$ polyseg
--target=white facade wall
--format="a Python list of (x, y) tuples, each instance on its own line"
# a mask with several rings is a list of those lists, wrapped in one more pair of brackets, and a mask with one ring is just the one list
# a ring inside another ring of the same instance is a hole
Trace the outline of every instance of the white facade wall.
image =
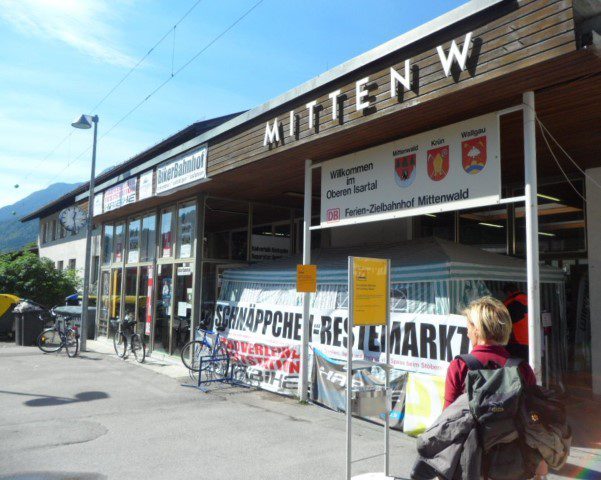
[[(39, 256), (52, 260), (57, 268), (58, 262), (63, 261), (63, 269), (69, 268), (69, 260), (75, 259), (75, 266), (79, 276), (83, 278), (85, 262), (85, 248), (86, 232), (84, 228), (74, 235), (70, 232), (65, 232), (64, 238), (60, 238), (60, 225), (57, 213), (40, 219), (39, 235), (38, 236)], [(99, 255), (100, 249), (100, 229), (98, 228), (93, 231), (92, 242), (92, 256)], [(54, 241), (51, 231), (53, 225), (59, 225), (55, 228)], [(44, 228), (47, 229), (46, 241), (43, 242)], [(91, 283), (95, 283), (95, 279), (91, 279)]]
[(601, 208), (597, 208), (601, 203), (601, 189), (590, 180), (592, 179), (601, 185), (601, 168), (586, 169), (587, 176), (586, 181), (587, 204), (590, 206), (587, 210), (587, 231), (589, 282), (590, 310), (591, 332), (592, 387), (594, 395), (601, 395)]

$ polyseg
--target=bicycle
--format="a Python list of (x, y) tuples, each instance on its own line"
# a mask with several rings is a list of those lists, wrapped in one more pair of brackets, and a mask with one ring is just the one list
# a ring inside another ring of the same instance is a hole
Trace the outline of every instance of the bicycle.
[(135, 319), (131, 319), (127, 314), (125, 318), (119, 325), (118, 330), (113, 337), (113, 342), (115, 351), (118, 357), (122, 358), (126, 358), (128, 343), (129, 343), (130, 350), (138, 363), (142, 363), (145, 361), (146, 351), (145, 345), (140, 335), (134, 331), (134, 328), (136, 323)]
[(227, 377), (229, 362), (229, 355), (227, 350), (221, 339), (221, 333), (210, 330), (205, 330), (199, 326), (197, 330), (201, 337), (199, 340), (193, 340), (186, 343), (182, 349), (181, 354), (181, 358), (184, 366), (194, 373), (205, 373), (205, 375), (223, 378)]
[[(55, 353), (65, 348), (68, 357), (72, 358), (76, 356), (79, 350), (79, 336), (77, 326), (71, 327), (70, 324), (72, 320), (70, 318), (59, 315), (55, 313), (53, 307), (50, 311), (51, 318), (54, 320), (54, 326), (45, 329), (39, 334), (36, 342), (39, 349), (45, 353)], [(39, 320), (45, 323), (47, 320), (41, 315), (39, 315)]]

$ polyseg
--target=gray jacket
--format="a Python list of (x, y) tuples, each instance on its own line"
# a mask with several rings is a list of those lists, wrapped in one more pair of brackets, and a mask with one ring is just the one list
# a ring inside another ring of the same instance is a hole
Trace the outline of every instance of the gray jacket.
[(462, 394), (458, 399), (445, 409), (433, 425), (429, 428), (418, 438), (417, 447), (419, 457), (413, 468), (411, 478), (415, 480), (426, 480), (440, 478), (447, 480), (471, 480), (480, 478), (481, 472), (481, 451), (477, 437), (476, 422), (469, 409), (467, 394)]

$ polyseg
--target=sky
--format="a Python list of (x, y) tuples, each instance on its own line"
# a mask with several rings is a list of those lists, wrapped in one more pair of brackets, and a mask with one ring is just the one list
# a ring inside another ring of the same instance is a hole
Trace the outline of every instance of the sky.
[[(461, 0), (250, 0), (0, 0), (0, 173), (0, 208), (57, 182), (85, 182), (90, 177), (92, 130), (75, 130), (69, 124), (82, 113), (99, 115), (97, 173), (124, 161), (195, 122), (253, 108), (354, 57), (465, 3)], [(246, 13), (227, 33), (223, 33)]]

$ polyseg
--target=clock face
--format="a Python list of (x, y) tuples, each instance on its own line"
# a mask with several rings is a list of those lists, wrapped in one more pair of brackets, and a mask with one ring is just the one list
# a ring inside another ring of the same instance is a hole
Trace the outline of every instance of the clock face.
[(59, 220), (65, 229), (72, 232), (76, 232), (86, 224), (87, 216), (85, 212), (77, 206), (72, 206), (63, 210), (59, 215)]

